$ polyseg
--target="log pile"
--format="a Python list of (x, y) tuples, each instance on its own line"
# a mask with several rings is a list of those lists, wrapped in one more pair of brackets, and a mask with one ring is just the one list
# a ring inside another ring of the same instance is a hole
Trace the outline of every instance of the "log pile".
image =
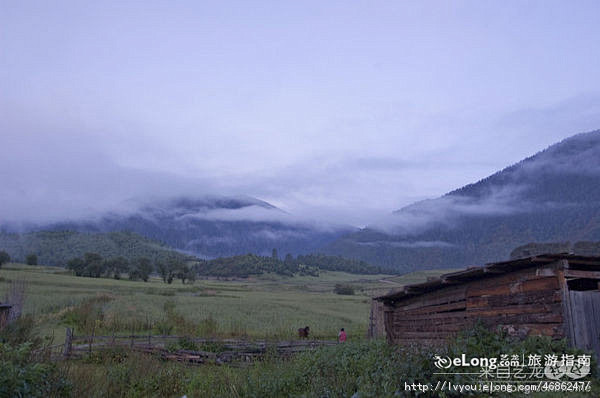
[[(209, 364), (230, 364), (237, 365), (254, 362), (263, 358), (268, 352), (281, 357), (288, 357), (296, 353), (322, 346), (338, 344), (336, 341), (324, 340), (289, 341), (269, 341), (261, 340), (257, 341), (228, 339), (213, 339), (191, 338), (180, 336), (131, 336), (73, 336), (70, 344), (64, 344), (70, 351), (64, 355), (69, 358), (81, 358), (94, 352), (112, 349), (130, 350), (153, 355), (162, 359), (176, 361), (194, 365)], [(173, 349), (168, 346), (182, 339), (206, 349), (200, 350)]]

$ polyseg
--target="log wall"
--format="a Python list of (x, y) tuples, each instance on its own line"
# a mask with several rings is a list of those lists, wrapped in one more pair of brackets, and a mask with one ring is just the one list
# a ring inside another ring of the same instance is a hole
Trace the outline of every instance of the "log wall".
[(479, 320), (492, 327), (500, 326), (510, 334), (522, 336), (533, 335), (541, 335), (559, 338), (566, 336), (563, 324), (562, 293), (559, 282), (559, 276), (554, 268), (532, 268), (465, 282), (401, 300), (384, 312), (384, 321), (388, 341), (401, 344), (411, 343), (428, 344), (440, 343)]

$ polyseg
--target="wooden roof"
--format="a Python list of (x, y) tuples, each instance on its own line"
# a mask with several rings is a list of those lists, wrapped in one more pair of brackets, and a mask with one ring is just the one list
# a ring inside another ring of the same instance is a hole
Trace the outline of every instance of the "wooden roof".
[(460, 271), (444, 274), (437, 278), (421, 283), (404, 286), (401, 290), (373, 298), (379, 301), (388, 301), (401, 299), (420, 295), (446, 287), (450, 285), (454, 285), (499, 274), (504, 274), (535, 266), (546, 265), (561, 260), (566, 260), (573, 265), (595, 265), (600, 266), (600, 256), (593, 257), (576, 255), (565, 253), (553, 253), (540, 255), (519, 259), (493, 263), (489, 263), (484, 266), (473, 266)]

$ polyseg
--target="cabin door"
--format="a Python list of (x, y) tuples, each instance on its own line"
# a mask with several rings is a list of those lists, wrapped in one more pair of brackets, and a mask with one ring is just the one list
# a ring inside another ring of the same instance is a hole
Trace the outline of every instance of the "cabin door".
[(590, 351), (595, 351), (596, 358), (600, 360), (600, 291), (569, 291), (570, 299), (571, 313), (573, 329), (573, 343), (576, 347)]
[(384, 324), (385, 334), (389, 343), (395, 343), (394, 322), (394, 312), (391, 310), (384, 310)]

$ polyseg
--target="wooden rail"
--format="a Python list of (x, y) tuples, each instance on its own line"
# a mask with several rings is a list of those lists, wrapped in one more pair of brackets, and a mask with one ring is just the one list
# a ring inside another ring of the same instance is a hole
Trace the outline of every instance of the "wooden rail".
[[(111, 349), (122, 349), (151, 354), (166, 360), (173, 360), (197, 365), (206, 363), (219, 364), (237, 364), (253, 362), (260, 359), (269, 353), (285, 357), (307, 350), (323, 346), (336, 345), (337, 341), (327, 340), (300, 340), (280, 341), (258, 340), (227, 339), (198, 338), (183, 336), (159, 335), (149, 335), (75, 336), (70, 328), (68, 328), (62, 354), (62, 358), (80, 358), (90, 354), (95, 351)], [(197, 346), (199, 350), (172, 349), (173, 344), (183, 340), (188, 344)]]

